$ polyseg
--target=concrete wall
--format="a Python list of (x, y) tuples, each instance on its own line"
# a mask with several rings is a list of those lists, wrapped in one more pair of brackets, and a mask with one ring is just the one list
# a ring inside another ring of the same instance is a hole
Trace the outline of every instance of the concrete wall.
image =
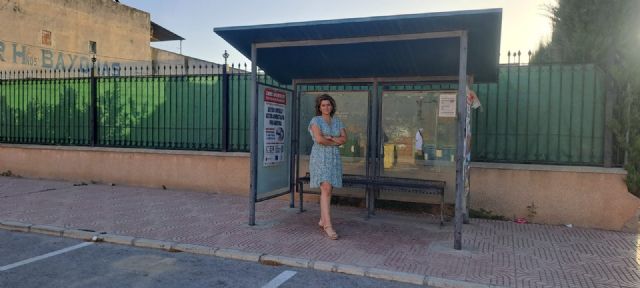
[(527, 206), (534, 202), (537, 215), (531, 220), (536, 223), (555, 224), (570, 224), (581, 227), (638, 232), (638, 210), (640, 206), (640, 199), (629, 193), (624, 182), (625, 173), (624, 169), (606, 168), (509, 164), (473, 163), (471, 174), (471, 209), (482, 208), (509, 218), (518, 217), (527, 217), (528, 213)]
[(0, 173), (10, 170), (13, 174), (31, 178), (37, 178), (121, 184), (158, 188), (163, 186), (174, 189), (186, 189), (199, 191), (228, 193), (239, 195), (248, 195), (250, 183), (248, 153), (193, 152), (138, 149), (63, 147), (50, 146), (0, 145)]
[[(152, 59), (152, 64), (154, 67), (163, 65), (172, 66), (172, 73), (198, 74), (213, 73), (222, 73), (224, 67), (221, 65), (215, 64), (211, 62), (172, 52), (152, 47), (151, 49)], [(185, 70), (184, 67), (188, 67)]]
[[(15, 69), (23, 70), (32, 69), (73, 69), (90, 67), (89, 41), (95, 41), (97, 45), (97, 58), (99, 66), (112, 68), (125, 63), (150, 64), (151, 59), (150, 42), (150, 14), (109, 0), (84, 0), (80, 1), (60, 0), (2, 0), (0, 4), (0, 25), (2, 33), (0, 37), (0, 70)], [(51, 45), (43, 43), (42, 30), (51, 31)]]
[[(625, 170), (583, 167), (499, 164), (474, 163), (471, 172), (471, 208), (491, 210), (495, 214), (510, 218), (528, 216), (527, 206), (534, 202), (537, 214), (532, 222), (548, 224), (572, 224), (576, 226), (612, 230), (637, 231), (640, 200), (628, 192), (623, 181)], [(107, 148), (39, 146), (0, 144), (0, 172), (11, 170), (13, 174), (31, 178), (39, 178), (108, 183), (152, 187), (162, 187), (234, 194), (247, 196), (249, 192), (249, 153), (226, 153)], [(304, 198), (313, 201), (316, 197)]]

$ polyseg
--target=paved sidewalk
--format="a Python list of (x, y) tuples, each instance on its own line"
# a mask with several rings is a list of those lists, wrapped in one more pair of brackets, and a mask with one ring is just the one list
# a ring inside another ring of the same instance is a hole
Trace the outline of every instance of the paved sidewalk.
[(364, 219), (365, 209), (351, 207), (333, 207), (334, 226), (342, 238), (336, 242), (326, 238), (317, 227), (318, 204), (306, 203), (307, 212), (300, 214), (288, 207), (288, 202), (273, 200), (258, 204), (257, 215), (258, 226), (247, 226), (249, 198), (221, 194), (101, 185), (74, 186), (69, 182), (63, 182), (0, 177), (0, 221), (12, 221), (79, 229), (88, 229), (122, 235), (263, 253), (376, 268), (490, 285), (513, 287), (640, 287), (640, 255), (637, 251), (640, 244), (640, 235), (599, 230), (472, 219), (472, 223), (463, 227), (463, 251), (452, 250), (452, 224), (448, 223), (440, 230), (436, 217), (379, 210), (378, 215), (368, 221)]

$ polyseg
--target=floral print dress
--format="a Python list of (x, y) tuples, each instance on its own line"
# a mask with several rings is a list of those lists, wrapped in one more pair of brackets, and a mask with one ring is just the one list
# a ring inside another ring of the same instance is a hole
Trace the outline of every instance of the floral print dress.
[(312, 118), (309, 124), (308, 129), (314, 142), (311, 150), (309, 167), (310, 175), (310, 188), (318, 188), (322, 182), (328, 182), (334, 187), (342, 188), (342, 175), (343, 169), (338, 146), (330, 146), (318, 144), (315, 139), (311, 129), (312, 125), (317, 125), (320, 129), (322, 135), (328, 135), (336, 137), (340, 136), (341, 129), (346, 128), (338, 117), (332, 117), (331, 123), (327, 123), (320, 115)]

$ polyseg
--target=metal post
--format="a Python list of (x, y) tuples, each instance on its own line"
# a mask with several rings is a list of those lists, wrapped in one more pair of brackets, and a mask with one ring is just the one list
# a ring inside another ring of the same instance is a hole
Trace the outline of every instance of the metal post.
[[(376, 149), (373, 143), (373, 128), (374, 124), (373, 119), (374, 119), (373, 115), (375, 98), (373, 90), (369, 94), (368, 98), (367, 129), (367, 145), (365, 163), (365, 171), (367, 179), (371, 179), (373, 176), (372, 168), (375, 162), (373, 161)], [(370, 218), (372, 211), (371, 203), (372, 191), (372, 187), (366, 187), (365, 199), (367, 211), (367, 219)]]
[(252, 43), (251, 48), (251, 109), (250, 149), (251, 160), (250, 169), (251, 180), (250, 189), (250, 209), (249, 226), (255, 226), (255, 214), (257, 194), (257, 181), (258, 149), (258, 106), (257, 64), (257, 49), (255, 43)]
[(96, 61), (96, 57), (94, 55), (91, 59), (92, 63), (91, 72), (91, 102), (90, 109), (91, 113), (90, 117), (91, 125), (91, 129), (90, 133), (91, 137), (91, 146), (96, 146), (98, 143), (98, 119), (97, 96), (97, 79), (95, 65)]
[(294, 79), (293, 83), (293, 91), (292, 96), (289, 103), (291, 110), (290, 119), (285, 120), (290, 122), (289, 128), (290, 126), (290, 153), (289, 158), (290, 165), (289, 169), (290, 183), (290, 208), (295, 208), (295, 193), (296, 183), (297, 177), (295, 171), (295, 158), (297, 154), (298, 140), (298, 123), (293, 119), (297, 119), (296, 114), (298, 112), (297, 109), (293, 109), (298, 101), (296, 96), (297, 86)]
[(226, 152), (229, 151), (229, 122), (230, 124), (229, 117), (230, 102), (229, 99), (229, 76), (227, 70), (227, 66), (225, 63), (222, 75), (222, 96), (221, 94), (222, 100), (222, 119), (221, 123), (222, 133), (221, 137), (222, 151)]
[[(376, 179), (380, 176), (382, 167), (380, 158), (383, 154), (384, 150), (383, 136), (384, 132), (382, 126), (382, 95), (379, 91), (379, 82), (375, 80), (372, 84), (373, 88), (373, 92), (375, 112), (376, 118), (375, 116), (374, 129), (370, 130), (374, 132), (373, 139), (375, 155), (375, 160), (373, 163), (373, 175)], [(370, 202), (370, 214), (375, 216), (375, 202), (376, 196), (379, 192), (378, 188), (373, 189), (369, 198)], [(395, 157), (392, 154), (391, 157)]]
[[(468, 194), (465, 188), (464, 190), (465, 193), (464, 202), (463, 224), (470, 224), (470, 189)], [(466, 101), (467, 97), (466, 92), (466, 86), (465, 89), (465, 113), (472, 113), (470, 105)], [(467, 85), (472, 88), (474, 81), (474, 77), (470, 75), (467, 79)], [(464, 174), (464, 181), (469, 181), (468, 185), (471, 187), (470, 179), (470, 175)], [(467, 116), (471, 117), (472, 116), (466, 115), (465, 120)], [(468, 142), (467, 145), (471, 145)], [(471, 165), (468, 162), (467, 165)], [(466, 136), (466, 131), (465, 132), (465, 138)], [(464, 157), (466, 158), (466, 154)], [(470, 172), (470, 168), (468, 171)], [(471, 147), (468, 148), (471, 149)], [(466, 153), (466, 150), (464, 152)], [(465, 126), (466, 128), (466, 123)], [(466, 142), (466, 137), (465, 140)]]
[(462, 250), (462, 232), (464, 208), (463, 205), (464, 183), (464, 156), (465, 158), (464, 144), (466, 132), (466, 116), (467, 112), (466, 107), (467, 59), (467, 32), (463, 31), (460, 37), (459, 75), (458, 84), (457, 107), (457, 121), (456, 172), (456, 181), (455, 192), (456, 190), (455, 206), (454, 249), (458, 250)]
[[(300, 162), (299, 149), (300, 129), (301, 113), (298, 112), (301, 111), (301, 94), (298, 90), (299, 88), (297, 82), (294, 82), (293, 89), (293, 93), (295, 100), (296, 98), (295, 106), (292, 106), (293, 110), (295, 111), (293, 119), (294, 123), (297, 123), (295, 127), (296, 131), (292, 131), (292, 135), (294, 134), (296, 135), (297, 143), (295, 147), (294, 146), (295, 152), (295, 178), (296, 182), (300, 175)], [(299, 205), (300, 212), (304, 212), (303, 203), (303, 193), (299, 193), (299, 197), (300, 197), (299, 201), (300, 207)], [(300, 186), (298, 186), (297, 189), (304, 189)]]

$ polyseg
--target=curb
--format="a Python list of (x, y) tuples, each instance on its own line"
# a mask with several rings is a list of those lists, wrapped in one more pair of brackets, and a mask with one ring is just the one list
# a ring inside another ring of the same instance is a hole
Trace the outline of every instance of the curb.
[(101, 242), (145, 248), (158, 249), (173, 252), (181, 252), (246, 261), (255, 262), (265, 265), (278, 266), (283, 265), (293, 267), (358, 276), (362, 276), (377, 279), (442, 288), (498, 288), (502, 286), (481, 284), (463, 281), (440, 278), (417, 274), (400, 272), (382, 269), (322, 261), (315, 261), (307, 259), (258, 253), (225, 248), (216, 248), (198, 245), (177, 243), (173, 242), (132, 237), (74, 229), (66, 229), (49, 225), (35, 225), (13, 221), (0, 221), (0, 230), (33, 233), (77, 239), (86, 241)]

